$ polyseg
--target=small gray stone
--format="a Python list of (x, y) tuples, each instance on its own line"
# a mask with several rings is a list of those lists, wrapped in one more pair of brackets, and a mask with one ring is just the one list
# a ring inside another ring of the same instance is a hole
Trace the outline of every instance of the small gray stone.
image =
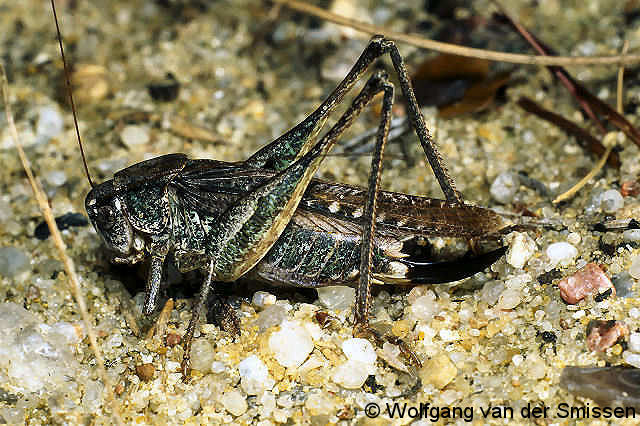
[(64, 125), (63, 118), (58, 109), (52, 106), (43, 106), (38, 111), (38, 115), (36, 127), (36, 139), (37, 143), (46, 143), (52, 138), (57, 136), (62, 133)]
[(634, 332), (630, 334), (628, 343), (629, 347), (629, 350), (636, 353), (640, 353), (640, 332)]
[(11, 278), (24, 271), (28, 270), (30, 264), (29, 259), (25, 253), (19, 249), (14, 247), (0, 247), (0, 276)]
[(630, 351), (625, 351), (623, 354), (623, 358), (626, 363), (636, 368), (636, 369), (640, 369), (640, 354), (635, 353)]
[(0, 303), (0, 336), (4, 340), (8, 336), (12, 334), (17, 334), (22, 329), (30, 326), (39, 322), (37, 317), (32, 313), (21, 306), (10, 302), (3, 303)]
[(286, 408), (291, 408), (297, 406), (302, 406), (307, 399), (307, 395), (301, 387), (295, 388), (289, 391), (281, 392), (277, 400), (277, 405)]
[(241, 379), (241, 385), (244, 391), (249, 395), (256, 395), (260, 394), (266, 390), (270, 390), (275, 384), (274, 380), (269, 377), (268, 369), (262, 360), (255, 355), (251, 355), (238, 364), (238, 368)]
[(504, 282), (498, 281), (490, 281), (485, 283), (480, 293), (480, 300), (485, 302), (489, 306), (493, 306), (498, 300), (500, 296), (506, 288)]
[(220, 401), (221, 401), (225, 409), (230, 413), (235, 416), (239, 416), (247, 410), (248, 406), (247, 402), (244, 396), (237, 390), (233, 389), (233, 390), (226, 392), (220, 397)]
[(501, 294), (498, 301), (497, 308), (500, 309), (512, 309), (516, 307), (520, 303), (522, 299), (522, 294), (520, 291), (511, 289), (505, 289)]
[(432, 291), (428, 291), (425, 295), (418, 297), (410, 307), (410, 311), (414, 318), (421, 321), (429, 324), (433, 317), (437, 313), (438, 305), (435, 299), (435, 295)]
[(351, 360), (362, 362), (366, 364), (374, 364), (377, 359), (377, 355), (373, 346), (368, 340), (360, 338), (352, 338), (345, 340), (342, 344), (342, 349), (347, 358)]
[(118, 332), (116, 332), (105, 341), (105, 345), (108, 349), (112, 350), (121, 346), (125, 343), (124, 342), (122, 334)]
[(594, 188), (591, 192), (589, 200), (584, 208), (584, 213), (589, 216), (597, 213), (600, 211), (601, 201), (601, 197), (604, 192), (601, 188)]
[(13, 210), (7, 196), (6, 198), (0, 197), (0, 223), (2, 223), (7, 222), (14, 217), (14, 215)]
[(314, 348), (314, 344), (310, 334), (305, 327), (296, 322), (286, 321), (282, 323), (281, 330), (273, 333), (269, 339), (269, 347), (278, 363), (287, 368), (300, 366), (307, 358)]
[(78, 365), (67, 343), (61, 342), (51, 334), (52, 327), (40, 322), (38, 318), (21, 306), (13, 303), (0, 303), (0, 337), (5, 344), (0, 347), (0, 374), (5, 382), (9, 378), (16, 390), (20, 392), (49, 392), (68, 385), (69, 377), (78, 377)]
[(57, 187), (57, 186), (61, 186), (67, 182), (67, 176), (65, 172), (61, 170), (55, 170), (48, 173), (44, 176), (45, 180), (51, 185)]
[(629, 273), (632, 277), (636, 279), (640, 279), (640, 255), (636, 255), (632, 260), (631, 265), (629, 269)]
[(595, 54), (597, 50), (597, 46), (595, 42), (591, 40), (585, 40), (577, 45), (576, 48), (580, 51), (582, 55), (586, 56), (590, 56)]
[(331, 286), (317, 289), (320, 302), (329, 309), (335, 311), (341, 311), (352, 308), (355, 298), (355, 289), (350, 287), (342, 286)]
[(624, 206), (624, 200), (622, 196), (618, 190), (611, 189), (602, 193), (600, 197), (600, 206), (602, 211), (606, 213), (613, 213), (615, 212)]
[(124, 144), (130, 147), (136, 146), (143, 145), (149, 142), (150, 138), (149, 130), (146, 126), (132, 125), (126, 125), (120, 133), (120, 138)]
[(515, 233), (515, 234), (510, 244), (506, 257), (507, 262), (515, 268), (522, 268), (533, 255), (536, 252), (537, 248), (535, 241), (525, 233)]
[(228, 368), (225, 363), (224, 363), (220, 361), (213, 361), (210, 367), (211, 371), (211, 372), (215, 374), (219, 374), (225, 372)]
[(616, 292), (616, 296), (626, 298), (634, 296), (633, 287), (634, 282), (631, 276), (628, 272), (623, 272), (613, 276), (612, 279)]
[(632, 229), (628, 230), (623, 231), (623, 240), (626, 242), (639, 242), (640, 240), (640, 229)]
[(550, 263), (555, 266), (559, 264), (562, 266), (567, 266), (578, 256), (578, 252), (576, 248), (572, 245), (566, 242), (558, 242), (549, 245), (546, 250), (546, 254), (549, 259)]
[(276, 296), (267, 292), (263, 291), (258, 291), (253, 294), (252, 300), (252, 304), (256, 307), (263, 310), (266, 306), (276, 304)]
[(104, 387), (101, 382), (97, 381), (90, 380), (85, 386), (84, 394), (82, 398), (82, 404), (86, 412), (90, 413), (98, 411), (103, 401), (102, 395)]
[(370, 374), (375, 374), (376, 369), (374, 365), (352, 360), (347, 360), (345, 363), (335, 368), (332, 375), (332, 379), (334, 382), (347, 389), (360, 389)]
[(195, 339), (192, 345), (191, 356), (192, 368), (206, 374), (211, 371), (211, 367), (215, 359), (215, 353), (213, 345), (205, 339)]
[(268, 305), (264, 310), (260, 312), (256, 321), (256, 325), (258, 326), (260, 333), (274, 326), (281, 324), (287, 315), (286, 310), (282, 305)]
[(84, 336), (84, 331), (81, 327), (77, 327), (70, 323), (62, 321), (53, 324), (50, 328), (47, 335), (48, 339), (57, 345), (70, 344), (76, 344), (80, 342)]
[(509, 171), (499, 174), (490, 186), (490, 195), (498, 202), (503, 204), (507, 204), (511, 203), (520, 185), (520, 180), (516, 173)]

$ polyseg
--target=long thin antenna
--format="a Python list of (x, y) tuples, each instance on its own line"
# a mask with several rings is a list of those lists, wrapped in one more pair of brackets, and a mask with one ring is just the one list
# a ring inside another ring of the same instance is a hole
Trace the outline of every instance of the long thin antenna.
[(91, 178), (88, 167), (82, 143), (77, 119), (77, 115), (74, 101), (72, 91), (69, 73), (63, 47), (61, 31), (60, 30), (54, 0), (51, 0), (51, 4), (53, 12), (59, 45), (63, 63), (64, 72), (67, 91), (72, 111), (75, 129), (86, 176), (91, 187), (94, 188), (95, 186)]

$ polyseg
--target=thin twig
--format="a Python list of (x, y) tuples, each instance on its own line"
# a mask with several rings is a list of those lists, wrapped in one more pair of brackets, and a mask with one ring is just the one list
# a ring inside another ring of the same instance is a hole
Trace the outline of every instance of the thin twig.
[[(617, 79), (617, 110), (620, 115), (624, 113), (623, 103), (624, 105), (623, 98), (623, 88), (624, 70), (624, 66), (620, 66), (618, 70)], [(623, 45), (622, 52), (623, 56), (627, 52), (629, 45), (629, 41), (625, 40)]]
[(601, 170), (605, 163), (608, 157), (612, 150), (612, 146), (609, 146), (596, 165), (592, 170), (577, 183), (567, 191), (561, 194), (552, 201), (555, 204), (559, 203), (568, 199), (572, 197), (585, 185)]
[[(554, 199), (552, 203), (556, 204), (571, 197), (581, 189), (592, 178), (602, 169), (614, 146), (610, 144), (594, 168), (582, 179), (575, 185), (567, 191)], [(620, 66), (618, 71), (617, 88), (617, 108), (619, 113), (623, 114), (623, 105), (622, 100), (623, 86), (624, 66)], [(625, 40), (622, 51), (623, 57), (628, 48), (629, 43)]]
[(54, 242), (64, 266), (71, 288), (74, 297), (78, 306), (89, 340), (91, 348), (97, 362), (98, 371), (107, 395), (107, 400), (111, 403), (112, 413), (114, 418), (118, 424), (123, 425), (119, 403), (114, 396), (113, 387), (104, 367), (105, 362), (98, 346), (96, 336), (92, 326), (92, 320), (87, 308), (73, 262), (66, 252), (66, 247), (56, 223), (45, 194), (39, 181), (34, 175), (29, 161), (22, 147), (17, 130), (15, 126), (9, 102), (9, 86), (4, 67), (0, 62), (0, 81), (8, 126), (24, 169), (43, 216), (50, 230)]
[(271, 0), (276, 3), (284, 5), (291, 9), (314, 16), (329, 22), (350, 27), (358, 31), (370, 34), (381, 34), (396, 41), (444, 53), (448, 53), (461, 56), (479, 58), (494, 61), (530, 65), (552, 66), (550, 65), (563, 66), (608, 65), (627, 65), (640, 63), (640, 55), (592, 56), (588, 57), (576, 56), (551, 56), (516, 54), (473, 48), (437, 41), (414, 35), (392, 31), (385, 28), (359, 21), (329, 12), (315, 6), (294, 0)]
[(158, 317), (155, 324), (150, 328), (146, 336), (146, 340), (151, 340), (155, 336), (159, 337), (159, 339), (162, 339), (167, 329), (167, 325), (169, 321), (172, 312), (174, 308), (174, 302), (172, 298), (169, 298), (165, 304)]

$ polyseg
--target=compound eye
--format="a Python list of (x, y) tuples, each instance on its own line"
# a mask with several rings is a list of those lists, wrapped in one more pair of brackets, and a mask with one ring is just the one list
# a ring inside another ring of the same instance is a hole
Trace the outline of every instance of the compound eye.
[(114, 228), (116, 221), (116, 216), (114, 211), (111, 207), (107, 206), (97, 208), (97, 217), (104, 231), (108, 231)]

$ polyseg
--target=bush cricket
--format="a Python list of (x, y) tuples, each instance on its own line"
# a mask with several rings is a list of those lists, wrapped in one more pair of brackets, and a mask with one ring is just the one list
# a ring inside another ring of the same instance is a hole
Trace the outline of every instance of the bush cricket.
[[(78, 135), (85, 171), (92, 187), (84, 203), (91, 222), (109, 250), (115, 263), (134, 264), (150, 258), (143, 312), (149, 316), (156, 309), (165, 260), (172, 253), (180, 272), (201, 269), (205, 276), (184, 340), (183, 377), (188, 377), (191, 343), (202, 310), (214, 285), (246, 278), (276, 284), (312, 288), (334, 285), (356, 286), (354, 335), (372, 337), (368, 324), (372, 282), (404, 285), (449, 282), (468, 277), (488, 267), (505, 253), (504, 247), (461, 259), (435, 261), (418, 250), (419, 242), (430, 236), (457, 237), (474, 241), (502, 234), (508, 228), (500, 215), (491, 210), (466, 204), (457, 190), (430, 135), (415, 97), (404, 62), (394, 42), (374, 35), (347, 75), (319, 107), (300, 123), (244, 161), (232, 163), (213, 160), (193, 160), (182, 154), (168, 154), (133, 165), (114, 174), (113, 179), (96, 185), (92, 182)], [(409, 119), (446, 199), (441, 200), (379, 190), (383, 154), (388, 135), (395, 88), (384, 71), (374, 71), (348, 108), (324, 135), (319, 136), (328, 117), (379, 57), (389, 54), (408, 107)], [(378, 93), (383, 95), (382, 110), (367, 188), (313, 179), (322, 161), (343, 133)], [(75, 108), (69, 88), (69, 95), (75, 119)], [(62, 39), (57, 29), (63, 59)]]

